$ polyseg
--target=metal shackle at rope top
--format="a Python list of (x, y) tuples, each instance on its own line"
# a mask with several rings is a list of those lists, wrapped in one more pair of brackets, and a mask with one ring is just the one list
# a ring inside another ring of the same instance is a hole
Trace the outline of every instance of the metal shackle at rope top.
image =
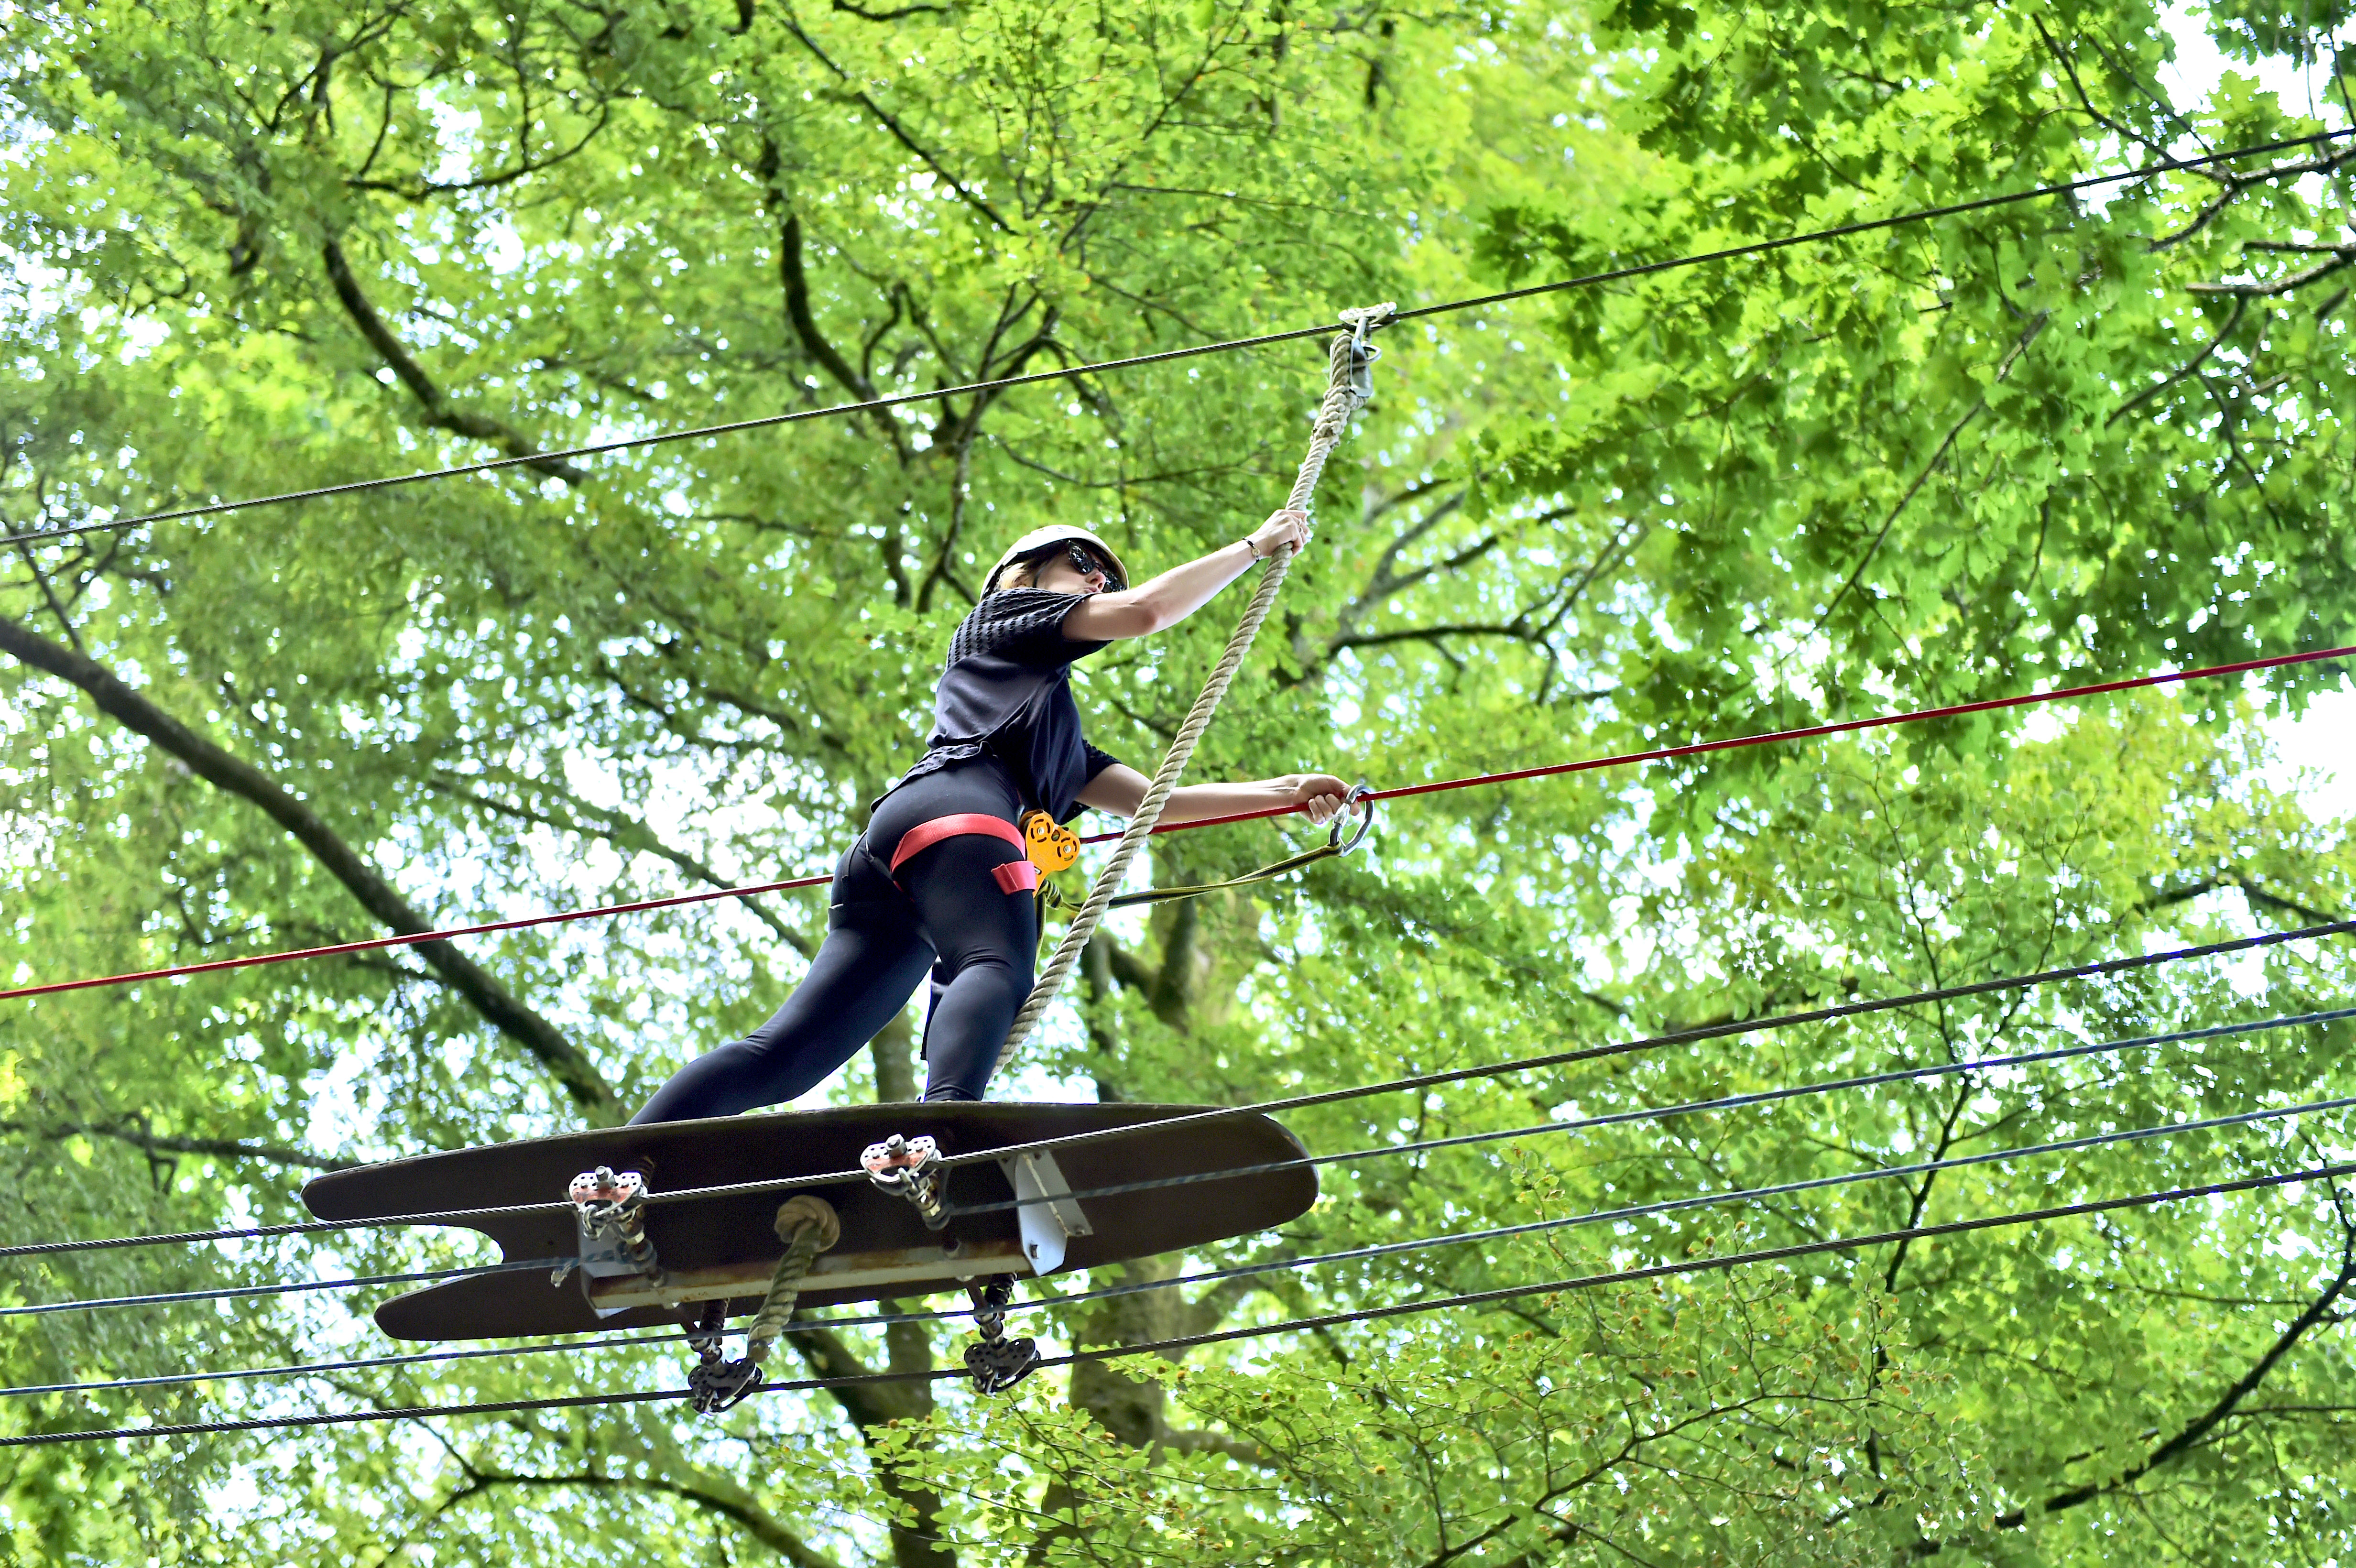
[(1373, 398), (1372, 365), (1380, 357), (1381, 350), (1371, 342), (1372, 332), (1388, 323), (1397, 307), (1394, 301), (1370, 306), (1346, 309), (1339, 313), (1339, 318), (1350, 330), (1350, 372), (1352, 394), (1362, 403)]

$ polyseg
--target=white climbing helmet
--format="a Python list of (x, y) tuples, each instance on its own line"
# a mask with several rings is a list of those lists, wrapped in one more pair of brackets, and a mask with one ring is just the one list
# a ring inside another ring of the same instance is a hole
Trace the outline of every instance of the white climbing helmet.
[(1014, 541), (999, 559), (986, 579), (982, 591), (984, 596), (997, 590), (1001, 576), (1021, 557), (1067, 540), (1087, 543), (1109, 561), (1123, 586), (1131, 580), (1126, 567), (1109, 545), (1093, 531), (1075, 526), (1056, 525), (1035, 529)]

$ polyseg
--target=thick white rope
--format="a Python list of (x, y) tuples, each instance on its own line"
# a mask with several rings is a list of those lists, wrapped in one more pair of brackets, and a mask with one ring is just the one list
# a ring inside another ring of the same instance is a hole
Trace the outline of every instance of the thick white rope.
[[(1107, 864), (1014, 1020), (997, 1061), (1001, 1071), (1058, 993), (1125, 879), (1133, 858), (1153, 830), (1195, 747), (1247, 655), (1289, 571), (1292, 550), (1280, 550), (1269, 559), (1249, 604)], [(1355, 384), (1351, 333), (1337, 334), (1329, 347), (1329, 385), (1312, 430), (1310, 443), (1287, 502), (1288, 508), (1306, 512), (1330, 453), (1346, 432), (1349, 421), (1366, 401)], [(1392, 312), (1388, 304), (1343, 313), (1343, 320), (1377, 322)]]

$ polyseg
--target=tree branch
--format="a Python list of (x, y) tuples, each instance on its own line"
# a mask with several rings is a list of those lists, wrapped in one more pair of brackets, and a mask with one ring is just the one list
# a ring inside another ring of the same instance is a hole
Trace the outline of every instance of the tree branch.
[[(619, 848), (656, 855), (712, 888), (727, 888), (736, 884), (691, 854), (669, 847), (645, 823), (622, 812), (594, 806), (541, 781), (532, 781), (530, 786), (562, 796), (573, 812), (598, 820), (587, 822), (482, 795), (463, 787), (456, 779), (438, 777), (427, 779), (428, 787), (499, 815), (584, 837), (602, 838)], [(805, 958), (815, 955), (816, 945), (755, 899), (739, 900), (741, 905)]]
[(331, 286), (359, 333), (423, 407), (424, 424), (488, 443), (512, 457), (530, 459), (522, 466), (575, 485), (586, 481), (587, 473), (568, 462), (534, 456), (538, 448), (519, 432), (490, 417), (453, 408), (444, 395), (362, 293), (338, 243), (330, 238), (321, 248)]
[(102, 1137), (126, 1143), (150, 1155), (182, 1154), (257, 1161), (309, 1169), (339, 1170), (357, 1168), (362, 1162), (333, 1158), (300, 1149), (230, 1139), (159, 1136), (146, 1130), (134, 1120), (118, 1124), (0, 1122), (0, 1132), (26, 1134), (47, 1141), (75, 1136)]
[(872, 12), (846, 0), (830, 0), (833, 11), (855, 16), (873, 22), (888, 22), (920, 14), (950, 15), (950, 7), (945, 5), (912, 4), (884, 12)]
[(2156, 895), (2136, 906), (2134, 913), (2148, 912), (2194, 900), (2210, 892), (2229, 890), (2241, 891), (2252, 905), (2296, 917), (2310, 926), (2335, 923), (2345, 917), (2265, 891), (2245, 877), (2229, 875), (2207, 879), (2189, 886)]
[[(1824, 629), (1839, 603), (1854, 589), (1902, 513), (1951, 452), (1965, 429), (1987, 408), (1986, 393), (1949, 429), (1933, 455), (1892, 507), (1842, 587), (1835, 594), (1811, 629), (1811, 635)], [(2037, 314), (2007, 354), (1990, 385), (2002, 383), (2051, 317), (2050, 310)]]
[[(437, 928), (378, 873), (369, 861), (295, 795), (255, 767), (191, 730), (102, 666), (9, 620), (0, 618), (0, 650), (80, 688), (102, 711), (179, 760), (213, 785), (254, 804), (286, 831), (377, 920), (402, 935), (418, 935)], [(611, 1115), (621, 1109), (614, 1092), (586, 1056), (550, 1021), (509, 993), (502, 984), (445, 941), (419, 944), (414, 950), (491, 1024), (548, 1068), (576, 1103), (594, 1115)]]
[[(2230, 1416), (2308, 1332), (2333, 1317), (2332, 1308), (2356, 1282), (2356, 1233), (2344, 1240), (2342, 1263), (2334, 1277), (2256, 1361), (2205, 1410), (2172, 1436), (2150, 1450), (2145, 1458), (2109, 1481), (2087, 1483), (2052, 1495), (2036, 1509), (2039, 1516), (2049, 1516), (2126, 1488), (2190, 1450), (2208, 1434)], [(1996, 1529), (2021, 1529), (2029, 1520), (2030, 1510), (2021, 1508), (1995, 1518)], [(1951, 1543), (1925, 1540), (1914, 1544), (1915, 1556), (1933, 1556)]]
[[(366, 165), (359, 174), (346, 178), (351, 187), (398, 196), (409, 201), (422, 203), (431, 197), (469, 193), (501, 187), (557, 165), (582, 153), (609, 123), (612, 111), (611, 101), (600, 100), (594, 122), (572, 146), (536, 162), (526, 154), (514, 167), (490, 175), (453, 182), (439, 182), (422, 178), (407, 183), (366, 178)], [(372, 150), (369, 163), (374, 163), (376, 153)]]
[[(940, 1538), (923, 1529), (938, 1519), (942, 1506), (940, 1495), (921, 1484), (906, 1481), (898, 1471), (894, 1453), (905, 1445), (895, 1434), (891, 1438), (894, 1451), (875, 1457), (876, 1479), (890, 1499), (915, 1512), (915, 1525), (891, 1524), (891, 1537), (897, 1568), (957, 1568), (957, 1556)], [(840, 1383), (828, 1391), (859, 1428), (873, 1452), (879, 1439), (897, 1422), (920, 1420), (930, 1413), (934, 1403), (931, 1383), (914, 1381), (901, 1383)], [(787, 1339), (819, 1378), (854, 1379), (872, 1374), (873, 1370), (833, 1332), (813, 1328), (803, 1316)], [(922, 1340), (923, 1325), (898, 1325), (916, 1333), (893, 1339), (893, 1370), (900, 1371), (921, 1351), (923, 1361), (929, 1361), (929, 1346)]]
[(781, 228), (779, 271), (790, 323), (801, 345), (841, 384), (861, 400), (874, 400), (878, 394), (873, 385), (819, 332), (812, 312), (803, 257), (804, 239), (798, 212), (788, 212)]
[(2199, 353), (2179, 369), (2129, 399), (2104, 420), (2105, 429), (2154, 397), (2196, 374), (2238, 328), (2247, 309), (2247, 298), (2237, 298), (2226, 322)]
[(2220, 193), (2208, 203), (2186, 225), (2175, 232), (2152, 240), (2147, 247), (2153, 252), (2174, 247), (2201, 231), (2238, 198), (2245, 190), (2302, 175), (2313, 173), (2329, 176), (2356, 155), (2355, 150), (2272, 167), (2245, 176), (2222, 172), (2213, 166), (2201, 172), (2221, 186)]
[(2238, 300), (2284, 295), (2356, 264), (2356, 246), (2338, 248), (2331, 259), (2269, 283), (2192, 283), (2185, 285), (2187, 292), (2198, 295), (2234, 297)]
[[(914, 139), (893, 115), (883, 110), (865, 91), (851, 85), (851, 95), (908, 151), (916, 156), (973, 209), (1002, 232), (1012, 233), (1013, 229), (983, 197), (975, 193), (951, 174), (933, 153)], [(847, 85), (851, 84), (851, 76), (819, 48), (787, 11), (779, 13), (785, 27), (821, 65)]]
[(1226, 1434), (1206, 1430), (1183, 1429), (1164, 1429), (1152, 1446), (1182, 1453), (1218, 1453), (1244, 1464), (1267, 1470), (1281, 1468), (1258, 1444)]

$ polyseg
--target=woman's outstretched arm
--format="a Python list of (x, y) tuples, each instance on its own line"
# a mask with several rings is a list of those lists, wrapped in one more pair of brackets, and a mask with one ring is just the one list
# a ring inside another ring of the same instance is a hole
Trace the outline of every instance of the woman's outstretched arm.
[(1076, 641), (1108, 642), (1151, 635), (1183, 620), (1259, 560), (1284, 548), (1303, 549), (1308, 536), (1306, 515), (1299, 511), (1279, 510), (1248, 537), (1129, 589), (1093, 595), (1068, 613), (1061, 624), (1066, 637)]
[[(1162, 823), (1180, 823), (1263, 810), (1277, 806), (1303, 808), (1312, 823), (1326, 823), (1342, 808), (1349, 786), (1337, 776), (1312, 773), (1240, 783), (1183, 785), (1173, 791), (1160, 818)], [(1133, 768), (1117, 763), (1101, 770), (1079, 791), (1077, 798), (1084, 805), (1124, 816), (1133, 815), (1150, 787), (1150, 778)]]

